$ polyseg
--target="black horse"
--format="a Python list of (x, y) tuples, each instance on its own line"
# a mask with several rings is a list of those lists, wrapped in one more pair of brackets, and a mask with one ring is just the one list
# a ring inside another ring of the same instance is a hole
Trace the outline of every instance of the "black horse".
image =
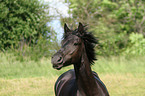
[(64, 28), (64, 32), (65, 30), (64, 36), (62, 42), (62, 46), (60, 50), (52, 56), (52, 60), (53, 68), (60, 70), (61, 68), (69, 65), (72, 64), (74, 65), (74, 69), (68, 71), (62, 74), (58, 79), (55, 84), (55, 95), (58, 96), (109, 96), (107, 89), (96, 73), (91, 70), (91, 67), (90, 67), (94, 60), (96, 60), (95, 56), (95, 52), (94, 47), (97, 42), (97, 41), (93, 35), (91, 33), (87, 32), (86, 33), (86, 29), (80, 22), (79, 25), (78, 29), (74, 30), (70, 30), (65, 23)]

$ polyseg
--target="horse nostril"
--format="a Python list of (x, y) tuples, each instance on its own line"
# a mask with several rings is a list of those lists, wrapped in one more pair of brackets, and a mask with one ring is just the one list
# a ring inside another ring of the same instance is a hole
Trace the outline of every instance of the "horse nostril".
[(61, 57), (56, 61), (59, 63), (63, 62), (62, 61), (62, 57)]
[(61, 61), (62, 57), (61, 56), (58, 60), (58, 62)]

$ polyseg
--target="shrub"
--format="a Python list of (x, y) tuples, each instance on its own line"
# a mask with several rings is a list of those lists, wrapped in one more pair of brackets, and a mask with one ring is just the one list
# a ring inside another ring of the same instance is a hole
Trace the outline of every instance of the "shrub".
[[(48, 16), (48, 11), (45, 9), (48, 9), (48, 5), (43, 4), (40, 0), (1, 0), (0, 3), (0, 24), (0, 50), (12, 47), (17, 48), (19, 47), (21, 42), (25, 42), (26, 44), (31, 45), (36, 44), (38, 39), (40, 35), (46, 38), (46, 39), (50, 39), (52, 34), (49, 27), (45, 24), (50, 21), (50, 18)], [(49, 32), (51, 34), (48, 36), (47, 36)]]
[(132, 33), (131, 35), (130, 33), (129, 40), (130, 41), (127, 47), (124, 52), (125, 54), (130, 55), (145, 55), (145, 39), (142, 34), (134, 33)]

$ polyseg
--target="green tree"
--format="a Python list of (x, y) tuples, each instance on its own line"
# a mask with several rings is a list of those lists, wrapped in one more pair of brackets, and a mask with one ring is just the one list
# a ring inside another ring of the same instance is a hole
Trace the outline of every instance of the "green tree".
[(129, 42), (130, 42), (128, 46), (124, 52), (123, 53), (123, 54), (136, 55), (145, 55), (145, 39), (142, 34), (135, 33), (131, 33), (129, 37)]
[(37, 44), (37, 40), (38, 41), (40, 36), (41, 36), (47, 40), (51, 40), (51, 36), (53, 35), (53, 31), (50, 30), (50, 26), (49, 28), (46, 23), (50, 21), (50, 17), (48, 15), (48, 7), (50, 7), (39, 0), (0, 0), (0, 39), (0, 49), (4, 49), (12, 47), (17, 48), (23, 47), (26, 44), (30, 46), (34, 44)]
[(65, 2), (69, 4), (69, 13), (71, 17), (67, 18), (62, 18), (61, 21), (64, 22), (68, 22), (71, 24), (76, 24), (72, 26), (76, 26), (77, 23), (75, 22), (81, 22), (87, 25), (88, 25), (89, 29), (97, 36), (95, 37), (99, 37), (100, 43), (100, 44), (97, 48), (99, 49), (98, 54), (111, 55), (117, 55), (121, 53), (129, 44), (129, 35), (134, 32), (143, 34), (145, 37), (145, 10), (144, 12), (145, 6), (145, 1), (141, 0), (137, 1), (139, 0), (66, 0)]
[(59, 47), (57, 42), (55, 42), (56, 40), (56, 34), (51, 27), (48, 26), (48, 22), (49, 23), (51, 19), (49, 15), (49, 9), (48, 11), (49, 5), (50, 4), (44, 2), (40, 0), (0, 0), (0, 53), (1, 51), (1, 50), (14, 54), (18, 60), (22, 61), (27, 59), (38, 60), (42, 57), (49, 57), (55, 51), (57, 47)]

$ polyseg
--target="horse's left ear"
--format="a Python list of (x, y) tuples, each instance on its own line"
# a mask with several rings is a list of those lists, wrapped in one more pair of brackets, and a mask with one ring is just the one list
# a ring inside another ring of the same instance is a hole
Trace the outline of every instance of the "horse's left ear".
[(83, 34), (84, 30), (84, 25), (83, 27), (82, 23), (79, 22), (78, 31), (79, 33)]
[(65, 34), (68, 32), (70, 32), (70, 29), (68, 28), (66, 22), (64, 25), (64, 30)]

